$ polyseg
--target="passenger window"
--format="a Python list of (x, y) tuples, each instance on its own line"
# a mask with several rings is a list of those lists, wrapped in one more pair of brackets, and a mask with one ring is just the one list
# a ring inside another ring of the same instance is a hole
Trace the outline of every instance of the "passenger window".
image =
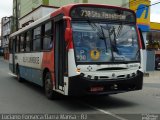
[(25, 34), (21, 34), (20, 39), (20, 52), (24, 52), (25, 50)]
[(12, 53), (13, 53), (13, 39), (12, 37), (9, 41), (9, 52)]
[(37, 28), (33, 30), (33, 51), (40, 51), (41, 49), (41, 27), (37, 27)]
[(19, 51), (19, 46), (20, 40), (19, 42), (20, 38), (19, 40), (19, 34), (16, 38), (16, 50), (17, 54)]
[(43, 44), (43, 50), (50, 50), (52, 48), (53, 44), (52, 40), (53, 38), (52, 34), (53, 36), (52, 29), (52, 22), (47, 22), (49, 23), (46, 23), (44, 27), (44, 31)]
[(26, 34), (26, 52), (30, 52), (31, 48), (30, 50), (31, 46), (30, 41), (31, 32), (29, 30)]

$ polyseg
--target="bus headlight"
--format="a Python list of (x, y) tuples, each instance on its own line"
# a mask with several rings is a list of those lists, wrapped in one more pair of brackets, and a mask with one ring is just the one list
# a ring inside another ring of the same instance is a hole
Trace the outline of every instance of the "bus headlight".
[(80, 68), (78, 68), (77, 67), (76, 72), (80, 74)]

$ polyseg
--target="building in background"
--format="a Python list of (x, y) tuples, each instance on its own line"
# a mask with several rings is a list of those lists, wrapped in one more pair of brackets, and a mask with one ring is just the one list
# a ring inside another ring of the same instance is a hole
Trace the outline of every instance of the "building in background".
[(129, 7), (129, 0), (49, 0), (49, 5), (59, 6), (58, 7), (68, 4), (77, 3), (89, 3), (102, 4), (106, 4), (110, 5), (119, 6), (127, 8)]
[[(21, 26), (19, 25), (22, 24), (18, 22), (21, 20), (22, 22), (22, 17), (24, 21), (24, 16), (25, 16), (33, 11), (38, 7), (42, 5), (47, 6), (54, 6), (56, 9), (56, 7), (60, 7), (67, 4), (78, 3), (91, 3), (102, 4), (106, 4), (110, 5), (119, 6), (127, 8), (129, 8), (129, 0), (100, 0), (101, 1), (93, 0), (13, 0), (13, 19), (14, 17), (13, 22), (14, 26), (13, 31), (14, 31), (18, 30)], [(25, 18), (27, 18), (26, 16)]]
[(129, 4), (129, 8), (135, 11), (137, 18), (138, 27), (142, 30), (143, 36), (146, 44), (146, 40), (147, 32), (151, 31), (150, 30), (150, 7), (149, 7), (151, 2), (148, 0), (130, 0)]
[(13, 17), (12, 16), (10, 17), (3, 17), (1, 20), (1, 48), (3, 49), (4, 53), (4, 59), (8, 59), (7, 60), (9, 59), (9, 48), (8, 50), (9, 44), (9, 36), (12, 32), (12, 23)]
[(150, 21), (150, 8), (151, 4), (150, 0), (130, 0), (130, 9), (134, 10), (136, 14), (137, 18), (138, 26), (142, 31), (143, 36), (145, 45), (146, 46), (146, 50), (143, 55), (145, 69), (143, 70), (148, 71), (152, 71), (156, 68), (155, 63), (155, 62), (158, 56), (160, 60), (160, 57), (160, 27), (160, 23), (155, 23)]
[(130, 7), (129, 8), (135, 11), (137, 18), (138, 26), (142, 31), (144, 39), (145, 45), (146, 43), (146, 48), (149, 50), (155, 50), (159, 48), (160, 50), (160, 45), (156, 44), (160, 42), (160, 23), (151, 22), (150, 19), (150, 8), (151, 4), (150, 0), (130, 0), (130, 5), (129, 5)]
[(159, 50), (160, 48), (160, 23), (150, 22), (150, 30), (147, 34), (147, 38), (145, 39), (147, 39), (146, 44), (148, 46), (146, 46), (148, 50)]
[(23, 28), (24, 27), (37, 20), (41, 18), (54, 11), (59, 7), (50, 6), (40, 5), (40, 6), (36, 8), (32, 11), (27, 14), (19, 19), (19, 29)]
[(20, 27), (19, 20), (25, 16), (30, 13), (38, 7), (42, 5), (50, 5), (48, 4), (49, 0), (13, 0), (13, 27), (14, 25), (13, 30), (14, 32), (18, 30)]
[[(147, 41), (147, 45), (146, 47), (149, 52), (153, 52), (151, 53), (154, 54), (155, 58), (154, 56), (155, 59), (154, 62), (155, 60), (154, 64), (155, 62), (154, 68), (156, 69), (160, 68), (159, 64), (160, 60), (160, 23), (156, 23), (152, 22), (150, 24), (150, 30), (147, 34), (147, 39), (146, 37)], [(149, 54), (148, 57), (150, 57)]]

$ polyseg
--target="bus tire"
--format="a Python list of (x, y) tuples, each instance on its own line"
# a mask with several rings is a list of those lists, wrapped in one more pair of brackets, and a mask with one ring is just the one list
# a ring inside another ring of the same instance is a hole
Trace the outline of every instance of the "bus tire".
[(18, 82), (22, 82), (23, 80), (20, 76), (20, 71), (18, 66), (16, 70), (17, 78)]
[(57, 97), (56, 92), (53, 91), (53, 86), (52, 82), (51, 75), (48, 71), (45, 75), (44, 81), (45, 85), (44, 83), (45, 94), (48, 99), (56, 99)]

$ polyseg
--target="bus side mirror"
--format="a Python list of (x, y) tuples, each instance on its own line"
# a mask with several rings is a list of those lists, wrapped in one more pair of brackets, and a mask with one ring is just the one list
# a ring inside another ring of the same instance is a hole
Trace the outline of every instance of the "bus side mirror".
[(66, 28), (65, 31), (65, 40), (69, 42), (71, 41), (72, 37), (72, 29), (70, 28)]
[(72, 35), (71, 22), (71, 18), (67, 16), (64, 16), (63, 18), (66, 23), (65, 36), (65, 40), (67, 43), (67, 48), (68, 50), (71, 43), (72, 39)]
[(71, 40), (72, 36), (71, 38), (72, 34), (71, 23), (71, 18), (67, 16), (63, 16), (63, 18), (66, 24), (65, 35), (65, 41), (71, 41)]

